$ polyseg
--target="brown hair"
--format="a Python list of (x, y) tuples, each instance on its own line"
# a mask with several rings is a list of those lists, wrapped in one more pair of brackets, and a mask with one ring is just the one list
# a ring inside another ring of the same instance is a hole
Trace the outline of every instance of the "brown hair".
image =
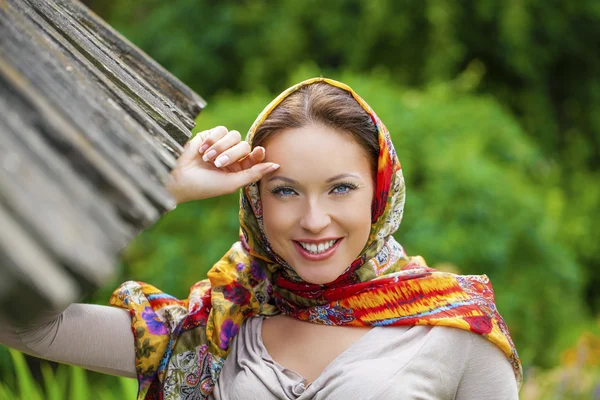
[(253, 138), (253, 147), (263, 145), (274, 133), (287, 128), (298, 128), (312, 124), (320, 124), (351, 136), (355, 142), (361, 146), (369, 157), (374, 171), (376, 171), (379, 154), (379, 146), (377, 128), (369, 115), (353, 97), (351, 93), (323, 82), (317, 82), (303, 87), (287, 97), (274, 109), (256, 131)]

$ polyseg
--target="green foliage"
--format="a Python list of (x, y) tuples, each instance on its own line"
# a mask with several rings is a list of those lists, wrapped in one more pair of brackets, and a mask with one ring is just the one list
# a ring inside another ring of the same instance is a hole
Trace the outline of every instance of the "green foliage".
[(74, 366), (60, 365), (54, 372), (48, 363), (41, 363), (41, 369), (44, 389), (35, 381), (22, 353), (15, 350), (9, 349), (15, 373), (13, 377), (15, 384), (9, 384), (10, 379), (3, 379), (0, 383), (0, 400), (40, 400), (45, 399), (49, 400), (88, 399), (108, 400), (115, 399), (135, 399), (137, 394), (137, 384), (136, 380), (117, 377), (112, 379), (118, 382), (117, 388), (111, 388), (107, 385), (100, 385), (96, 384), (92, 390), (88, 382), (86, 370)]
[(14, 350), (10, 350), (10, 353), (14, 366), (18, 384), (18, 396), (23, 399), (41, 400), (42, 398), (37, 387), (34, 382), (26, 363), (25, 359), (22, 354)]

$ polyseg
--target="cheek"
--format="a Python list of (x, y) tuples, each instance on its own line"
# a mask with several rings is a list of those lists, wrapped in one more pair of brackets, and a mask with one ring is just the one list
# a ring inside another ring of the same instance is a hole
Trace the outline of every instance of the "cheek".
[(336, 219), (339, 223), (351, 236), (351, 243), (353, 247), (361, 247), (360, 251), (367, 241), (371, 230), (371, 205), (372, 195), (367, 192), (359, 196), (352, 201), (345, 204), (338, 204), (336, 207)]
[(292, 216), (293, 214), (282, 202), (276, 201), (268, 196), (261, 196), (262, 200), (263, 214), (263, 221), (265, 233), (270, 243), (275, 246), (278, 238), (285, 237), (293, 225)]
[(353, 222), (354, 222), (355, 232), (362, 242), (361, 246), (365, 245), (368, 239), (371, 229), (371, 203), (370, 198), (361, 204), (359, 209), (358, 206), (352, 214)]

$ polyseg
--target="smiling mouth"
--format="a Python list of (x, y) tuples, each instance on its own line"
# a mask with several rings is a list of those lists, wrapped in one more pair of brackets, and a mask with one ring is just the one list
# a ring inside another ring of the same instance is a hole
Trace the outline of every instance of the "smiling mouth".
[(330, 248), (335, 245), (335, 243), (340, 239), (333, 239), (335, 240), (324, 241), (317, 244), (318, 243), (308, 243), (300, 241), (298, 243), (306, 250), (313, 254), (318, 254), (322, 253)]
[(302, 256), (307, 259), (311, 261), (320, 261), (326, 259), (330, 257), (334, 254), (343, 238), (334, 239), (318, 242), (293, 241), (295, 247)]

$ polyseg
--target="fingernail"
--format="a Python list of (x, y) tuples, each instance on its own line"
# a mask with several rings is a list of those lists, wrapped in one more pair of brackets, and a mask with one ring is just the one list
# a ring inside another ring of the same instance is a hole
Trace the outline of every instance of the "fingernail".
[(280, 168), (280, 165), (275, 163), (266, 171), (271, 172), (272, 172)]
[(201, 154), (205, 152), (208, 148), (209, 146), (208, 144), (204, 144), (204, 146), (203, 144), (199, 150), (200, 155)]
[(219, 168), (220, 167), (224, 165), (229, 161), (229, 157), (226, 155), (221, 155), (215, 160), (214, 165)]
[(216, 150), (213, 149), (204, 154), (203, 159), (206, 162), (210, 161), (217, 153)]

